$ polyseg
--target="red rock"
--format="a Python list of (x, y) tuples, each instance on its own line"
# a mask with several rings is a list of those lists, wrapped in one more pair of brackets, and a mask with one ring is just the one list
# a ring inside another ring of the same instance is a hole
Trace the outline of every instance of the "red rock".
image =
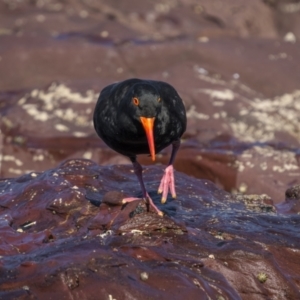
[[(156, 190), (163, 168), (154, 166), (145, 169), (145, 181), (152, 198), (167, 215), (160, 218), (156, 213), (148, 212), (145, 203), (137, 201), (124, 206), (101, 202), (111, 195), (126, 194), (139, 193), (134, 174), (130, 172), (131, 166), (100, 167), (91, 161), (78, 159), (64, 162), (57, 168), (46, 171), (33, 178), (28, 175), (13, 179), (2, 179), (0, 198), (2, 209), (0, 216), (2, 230), (0, 253), (2, 257), (0, 286), (1, 296), (7, 299), (22, 297), (33, 299), (60, 297), (81, 297), (106, 299), (110, 295), (115, 299), (142, 298), (179, 299), (196, 299), (208, 297), (230, 299), (254, 299), (259, 295), (264, 298), (298, 299), (299, 295), (298, 286), (300, 270), (295, 262), (299, 257), (299, 234), (296, 225), (300, 221), (297, 213), (286, 215), (276, 214), (274, 209), (262, 210), (263, 204), (272, 207), (272, 201), (259, 196), (245, 197), (235, 197), (223, 191), (207, 180), (194, 179), (178, 172), (176, 178), (178, 200), (169, 199), (165, 205), (161, 205)], [(264, 282), (259, 281), (260, 276), (267, 276)]]

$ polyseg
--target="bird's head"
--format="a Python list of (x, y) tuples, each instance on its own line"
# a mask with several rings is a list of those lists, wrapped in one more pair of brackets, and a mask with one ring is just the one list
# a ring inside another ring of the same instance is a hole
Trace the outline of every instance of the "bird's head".
[(127, 104), (131, 106), (132, 115), (136, 121), (140, 122), (145, 132), (147, 139), (149, 147), (151, 157), (154, 162), (155, 156), (154, 131), (154, 124), (156, 116), (158, 115), (161, 109), (161, 98), (159, 93), (157, 89), (153, 85), (146, 83), (138, 83), (134, 85), (129, 93), (129, 99), (130, 103)]

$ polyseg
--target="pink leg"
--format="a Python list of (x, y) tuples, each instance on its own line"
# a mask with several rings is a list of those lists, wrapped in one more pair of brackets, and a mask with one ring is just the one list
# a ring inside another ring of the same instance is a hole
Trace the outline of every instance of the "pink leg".
[(180, 140), (177, 140), (172, 143), (172, 151), (168, 167), (166, 169), (158, 189), (158, 193), (162, 193), (161, 203), (165, 203), (167, 198), (169, 188), (173, 198), (176, 198), (175, 186), (174, 175), (173, 163), (177, 152), (180, 146)]
[(176, 198), (175, 185), (174, 178), (173, 165), (169, 165), (165, 170), (165, 172), (160, 183), (159, 190), (158, 188), (158, 193), (162, 193), (162, 196), (161, 203), (165, 203), (166, 201), (169, 189), (171, 193), (173, 198)]

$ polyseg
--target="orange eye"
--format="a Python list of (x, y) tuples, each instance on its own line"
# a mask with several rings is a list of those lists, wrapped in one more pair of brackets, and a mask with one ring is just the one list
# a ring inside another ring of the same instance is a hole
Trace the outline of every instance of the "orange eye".
[(132, 99), (134, 105), (138, 106), (139, 104), (139, 99), (135, 97)]

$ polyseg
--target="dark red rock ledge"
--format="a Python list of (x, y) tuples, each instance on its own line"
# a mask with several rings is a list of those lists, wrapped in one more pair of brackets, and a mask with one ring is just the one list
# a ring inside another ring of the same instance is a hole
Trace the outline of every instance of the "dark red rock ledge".
[(0, 253), (1, 257), (0, 272), (0, 299), (213, 299), (300, 299), (300, 239), (299, 228), (300, 220), (297, 187), (287, 192), (287, 200), (277, 209), (269, 198), (263, 195), (232, 195), (218, 188), (211, 181), (195, 179), (178, 172), (175, 174), (178, 198), (174, 200), (170, 198), (164, 206), (160, 205), (156, 189), (163, 170), (162, 166), (145, 167), (144, 175), (150, 195), (166, 215), (161, 217), (147, 210), (142, 200), (123, 206), (116, 204), (123, 195), (139, 195), (139, 187), (130, 165), (100, 166), (89, 160), (67, 160), (57, 168), (41, 173), (30, 173), (14, 179), (0, 179), (0, 220), (1, 232)]

